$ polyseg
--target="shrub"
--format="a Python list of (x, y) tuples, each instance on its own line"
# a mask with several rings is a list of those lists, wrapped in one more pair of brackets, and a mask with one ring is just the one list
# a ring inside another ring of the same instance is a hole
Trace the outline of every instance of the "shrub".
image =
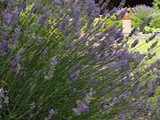
[(159, 14), (160, 16), (160, 12), (155, 12), (150, 16), (152, 16), (152, 20), (150, 24), (150, 27), (155, 28), (160, 28), (159, 21), (160, 21)]
[(142, 22), (143, 20), (140, 19), (136, 16), (132, 15), (131, 17), (132, 23), (132, 27), (137, 27), (138, 28)]
[[(150, 60), (155, 54), (148, 53), (145, 55), (138, 52), (129, 52), (128, 47), (125, 47), (127, 38), (123, 39), (122, 31), (117, 29), (116, 25), (106, 28), (105, 22), (101, 21), (95, 23), (96, 16), (99, 15), (100, 10), (96, 6), (92, 0), (87, 1), (81, 0), (83, 1), (59, 1), (55, 0), (43, 1), (24, 1), (22, 2), (9, 0), (7, 4), (7, 8), (2, 10), (2, 24), (0, 24), (1, 28), (0, 54), (0, 93), (1, 97), (0, 102), (0, 118), (4, 120), (13, 119), (17, 120), (20, 119), (25, 120), (29, 119), (38, 120), (44, 119), (49, 120), (53, 119), (60, 120), (64, 119), (71, 120), (91, 120), (104, 119), (111, 120), (120, 118), (121, 119), (129, 118), (130, 119), (137, 119), (141, 117), (150, 117), (156, 113), (159, 113), (159, 101), (155, 100), (156, 104), (152, 104), (150, 98), (156, 95), (156, 89), (159, 84), (159, 59), (154, 66), (144, 67), (143, 60)], [(131, 46), (132, 50), (138, 44), (138, 40), (135, 40)], [(152, 45), (152, 49), (156, 46)]]
[(135, 16), (141, 20), (143, 20), (149, 16), (150, 16), (150, 13), (151, 15), (154, 11), (155, 10), (151, 7), (144, 5), (135, 5), (137, 6), (133, 7), (131, 11), (132, 11), (133, 16)]

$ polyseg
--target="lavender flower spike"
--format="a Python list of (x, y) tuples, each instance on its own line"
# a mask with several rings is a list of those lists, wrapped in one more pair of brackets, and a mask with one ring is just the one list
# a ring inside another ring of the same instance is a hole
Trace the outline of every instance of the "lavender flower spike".
[(54, 109), (50, 109), (48, 117), (48, 120), (50, 120), (54, 117), (55, 111)]

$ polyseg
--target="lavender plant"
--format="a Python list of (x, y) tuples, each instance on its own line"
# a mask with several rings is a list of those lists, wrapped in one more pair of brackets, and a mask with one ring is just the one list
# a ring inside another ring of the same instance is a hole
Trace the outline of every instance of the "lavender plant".
[[(129, 52), (128, 48), (125, 43), (128, 38), (124, 38), (121, 31), (114, 25), (108, 28), (103, 20), (95, 21), (95, 19), (100, 12), (100, 8), (91, 0), (86, 1), (84, 0), (76, 1), (78, 0), (52, 0), (42, 1), (38, 0), (30, 1), (17, 1), (7, 0), (7, 8), (1, 10), (2, 19), (0, 35), (0, 97), (0, 119), (6, 120), (10, 119), (23, 120), (39, 120), (43, 119), (48, 120), (61, 120), (65, 119), (70, 120), (91, 120), (104, 119), (108, 120), (119, 119), (136, 119), (142, 117), (157, 117), (159, 108), (159, 99), (152, 104), (150, 99), (156, 94), (156, 89), (159, 85), (159, 60), (152, 66), (144, 66), (143, 62), (146, 58), (150, 59), (149, 52), (147, 55), (136, 52)], [(131, 46), (133, 49), (138, 43), (138, 39)]]
[(132, 14), (138, 18), (142, 20), (143, 20), (149, 16), (150, 16), (150, 13), (151, 15), (154, 11), (155, 10), (151, 7), (144, 5), (139, 5), (135, 6), (132, 10)]
[[(144, 22), (143, 21), (149, 17), (151, 17), (154, 12), (154, 9), (151, 7), (144, 5), (137, 5), (131, 9), (131, 14), (132, 14), (131, 18), (132, 22), (132, 26), (135, 27), (139, 28), (140, 24)], [(146, 32), (146, 28), (145, 31), (142, 32)]]

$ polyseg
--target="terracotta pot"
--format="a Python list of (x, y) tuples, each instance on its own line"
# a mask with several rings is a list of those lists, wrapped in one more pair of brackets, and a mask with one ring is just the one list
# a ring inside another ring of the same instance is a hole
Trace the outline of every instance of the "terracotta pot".
[(123, 20), (130, 20), (131, 18), (131, 14), (127, 12), (126, 12), (123, 18)]

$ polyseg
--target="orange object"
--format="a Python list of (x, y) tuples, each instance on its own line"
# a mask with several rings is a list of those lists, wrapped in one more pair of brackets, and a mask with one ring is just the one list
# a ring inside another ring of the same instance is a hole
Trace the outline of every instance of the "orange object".
[(123, 20), (130, 20), (131, 18), (131, 14), (130, 14), (127, 12), (126, 12), (123, 18)]

